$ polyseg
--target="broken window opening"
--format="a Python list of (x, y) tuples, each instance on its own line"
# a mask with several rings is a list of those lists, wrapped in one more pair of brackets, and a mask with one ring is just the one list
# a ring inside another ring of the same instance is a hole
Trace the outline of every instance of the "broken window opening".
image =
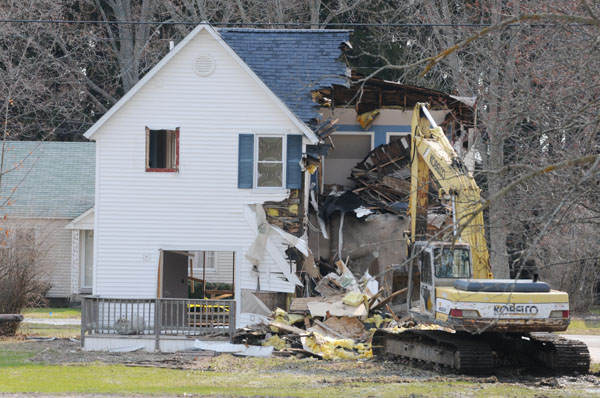
[(257, 136), (257, 142), (256, 171), (256, 182), (255, 186), (260, 188), (267, 187), (271, 187), (280, 188), (284, 186), (284, 155), (284, 141), (282, 136)]
[(172, 130), (160, 129), (162, 130), (152, 130), (146, 127), (146, 172), (174, 172), (178, 171), (179, 163), (179, 128)]
[(387, 140), (388, 145), (391, 142), (396, 141), (400, 141), (402, 145), (405, 150), (410, 150), (410, 133), (408, 132), (388, 132), (388, 137), (387, 135), (388, 141)]

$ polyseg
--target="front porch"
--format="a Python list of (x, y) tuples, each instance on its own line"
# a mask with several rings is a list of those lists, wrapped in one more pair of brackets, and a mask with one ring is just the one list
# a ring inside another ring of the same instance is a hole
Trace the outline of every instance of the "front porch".
[(90, 297), (83, 297), (81, 305), (81, 348), (86, 351), (105, 350), (126, 350), (143, 349), (148, 351), (174, 352), (192, 348), (195, 340), (210, 340), (231, 341), (235, 331), (235, 317), (236, 309), (234, 300), (202, 299), (129, 299)]

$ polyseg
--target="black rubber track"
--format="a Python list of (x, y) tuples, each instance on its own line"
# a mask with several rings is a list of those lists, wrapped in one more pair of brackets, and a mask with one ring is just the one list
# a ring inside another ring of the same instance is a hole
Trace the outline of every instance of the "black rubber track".
[[(460, 333), (450, 333), (442, 331), (416, 330), (411, 330), (396, 334), (380, 331), (377, 332), (373, 339), (373, 345), (374, 355), (389, 354), (380, 351), (385, 345), (383, 339), (390, 339), (424, 345), (448, 352), (454, 354), (455, 358), (455, 363), (453, 368), (461, 373), (468, 374), (489, 374), (493, 371), (494, 365), (493, 352), (487, 342), (483, 340), (470, 335), (464, 335)], [(413, 359), (408, 356), (400, 355), (401, 357)], [(430, 363), (438, 363), (433, 360)]]
[(588, 348), (584, 343), (580, 341), (567, 339), (560, 336), (548, 333), (532, 333), (530, 337), (532, 342), (546, 352), (546, 361), (545, 365), (556, 372), (562, 374), (577, 373), (586, 374), (589, 370), (590, 360), (590, 356)]

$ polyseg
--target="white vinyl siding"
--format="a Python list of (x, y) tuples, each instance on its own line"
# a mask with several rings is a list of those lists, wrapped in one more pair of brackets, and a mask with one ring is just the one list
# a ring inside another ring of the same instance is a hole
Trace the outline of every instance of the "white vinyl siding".
[[(245, 205), (285, 199), (289, 193), (286, 189), (244, 190), (237, 189), (238, 137), (240, 133), (299, 134), (298, 129), (288, 117), (260, 87), (206, 31), (200, 33), (94, 134), (97, 144), (96, 212), (95, 225), (95, 261), (94, 294), (107, 297), (152, 298), (157, 295), (157, 272), (160, 249), (175, 250), (207, 250), (235, 252), (235, 294), (238, 298), (240, 289), (255, 289), (258, 281), (244, 255), (255, 239), (257, 231), (250, 228), (243, 211)], [(179, 125), (180, 131), (179, 173), (145, 173), (145, 125), (151, 129)], [(293, 291), (293, 284), (281, 281), (270, 270), (279, 270), (268, 253), (259, 268), (270, 281), (270, 289)], [(198, 53), (210, 53), (215, 61), (215, 71), (209, 77), (198, 77), (191, 67)]]
[[(206, 278), (207, 282), (233, 283), (234, 271), (234, 252), (226, 251), (206, 251)], [(204, 258), (202, 252), (197, 252), (193, 260), (193, 268), (194, 278), (203, 279), (203, 272), (202, 262)]]

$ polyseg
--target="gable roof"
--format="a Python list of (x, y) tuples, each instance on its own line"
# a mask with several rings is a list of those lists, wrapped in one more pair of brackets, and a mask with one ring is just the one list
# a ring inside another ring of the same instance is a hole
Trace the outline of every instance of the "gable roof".
[(269, 88), (256, 74), (234, 51), (209, 24), (200, 24), (191, 32), (173, 49), (164, 57), (135, 85), (93, 125), (83, 135), (90, 140), (100, 127), (107, 121), (155, 75), (191, 41), (195, 37), (202, 31), (207, 31), (234, 59), (258, 84), (265, 92), (288, 117), (305, 136), (315, 145), (319, 140), (315, 133), (296, 116), (293, 112), (289, 110), (285, 103), (272, 92)]
[(349, 40), (350, 30), (270, 29), (219, 28), (218, 31), (226, 42), (265, 83), (302, 121), (309, 122), (319, 116), (318, 111), (319, 105), (312, 100), (311, 91), (336, 84), (347, 86), (349, 82), (344, 77), (347, 72), (347, 65), (340, 60), (341, 53), (340, 45)]
[(5, 204), (0, 207), (0, 216), (59, 218), (76, 218), (94, 205), (95, 179), (95, 142), (46, 142), (24, 141), (7, 141), (4, 156), (4, 169), (6, 173), (2, 177), (0, 189), (0, 203), (4, 203), (6, 199), (10, 199), (10, 205)]

